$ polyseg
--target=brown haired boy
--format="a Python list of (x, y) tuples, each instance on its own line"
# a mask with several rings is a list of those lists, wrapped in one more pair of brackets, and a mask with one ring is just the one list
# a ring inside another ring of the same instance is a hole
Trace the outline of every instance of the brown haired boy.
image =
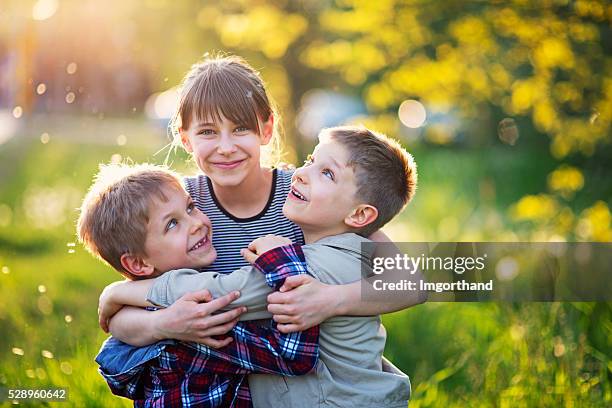
[[(135, 406), (151, 406), (170, 407), (186, 405), (197, 407), (230, 406), (251, 406), (251, 401), (245, 374), (251, 372), (300, 375), (312, 370), (318, 355), (318, 327), (290, 335), (280, 334), (273, 325), (240, 321), (232, 331), (233, 342), (216, 351), (200, 344), (165, 341), (147, 347), (135, 348), (111, 338), (105, 342), (96, 360), (113, 393), (135, 400)], [(175, 174), (163, 168), (147, 164), (135, 166), (108, 165), (102, 167), (83, 202), (77, 228), (79, 238), (91, 253), (107, 262), (129, 279), (138, 284), (176, 268), (198, 268), (211, 264), (215, 259), (216, 253), (211, 240), (212, 235), (210, 219), (196, 208)], [(262, 274), (262, 280), (276, 289), (287, 276), (305, 273), (306, 267), (302, 252), (295, 252), (292, 247), (275, 248), (292, 242), (286, 239), (270, 246), (265, 239), (254, 243), (252, 248), (263, 253), (254, 264), (258, 271), (251, 267), (242, 268), (246, 274)], [(182, 269), (189, 272), (198, 273), (193, 269)]]

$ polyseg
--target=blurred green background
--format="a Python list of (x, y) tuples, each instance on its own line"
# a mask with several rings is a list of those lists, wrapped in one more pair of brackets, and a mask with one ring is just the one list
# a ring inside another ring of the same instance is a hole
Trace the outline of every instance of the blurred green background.
[[(140, 1), (4, 0), (0, 12), (0, 357), (0, 387), (69, 386), (71, 405), (108, 407), (128, 403), (110, 395), (92, 360), (105, 335), (97, 328), (96, 310), (99, 291), (119, 276), (84, 252), (75, 239), (76, 210), (99, 163), (125, 160), (163, 162), (167, 152), (166, 124), (176, 100), (176, 87), (191, 64), (210, 51), (242, 55), (261, 72), (282, 114), (287, 162), (299, 163), (314, 145), (318, 129), (342, 123), (363, 123), (397, 138), (414, 154), (419, 166), (420, 186), (412, 204), (384, 230), (397, 241), (611, 241), (612, 169), (611, 125), (612, 115), (612, 6), (606, 1), (498, 1), (484, 2), (396, 0), (364, 1), (229, 0), (216, 2), (147, 0)], [(610, 406), (612, 402), (612, 309), (610, 303), (427, 304), (383, 317), (389, 336), (385, 354), (412, 378), (414, 407), (471, 406)], [(196, 171), (184, 154), (170, 155), (176, 169), (190, 175)]]

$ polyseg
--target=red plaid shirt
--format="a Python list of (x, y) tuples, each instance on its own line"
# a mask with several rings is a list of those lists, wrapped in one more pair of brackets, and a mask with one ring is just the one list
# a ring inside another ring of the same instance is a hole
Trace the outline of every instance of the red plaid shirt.
[[(105, 344), (96, 360), (100, 365), (100, 371), (114, 394), (133, 399), (135, 407), (252, 407), (251, 398), (246, 377), (247, 373), (264, 373), (290, 376), (306, 374), (315, 366), (318, 356), (318, 326), (302, 332), (283, 334), (278, 331), (274, 322), (268, 319), (264, 320), (239, 322), (232, 331), (233, 341), (223, 349), (213, 349), (201, 344), (172, 341), (160, 342), (145, 350), (134, 348), (111, 338)], [(265, 274), (267, 284), (275, 289), (279, 288), (288, 276), (307, 273), (305, 257), (299, 245), (289, 245), (268, 251), (260, 256), (254, 265), (259, 271)], [(121, 360), (122, 353), (130, 353), (130, 367), (124, 370), (115, 368), (111, 370), (107, 362), (112, 359)]]

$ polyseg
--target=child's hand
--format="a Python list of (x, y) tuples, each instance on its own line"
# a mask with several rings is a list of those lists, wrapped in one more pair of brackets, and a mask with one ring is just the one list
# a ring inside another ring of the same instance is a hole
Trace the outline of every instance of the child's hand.
[(242, 249), (241, 254), (245, 259), (248, 263), (254, 263), (258, 256), (272, 249), (283, 246), (292, 244), (294, 242), (290, 239), (285, 237), (269, 234), (267, 235), (256, 239), (250, 243), (247, 249)]
[(98, 308), (99, 324), (103, 331), (107, 333), (109, 332), (108, 322), (124, 305), (116, 302), (114, 299), (114, 295), (118, 287), (120, 288), (126, 281), (118, 281), (120, 282), (115, 282), (105, 287), (99, 298), (99, 306)]

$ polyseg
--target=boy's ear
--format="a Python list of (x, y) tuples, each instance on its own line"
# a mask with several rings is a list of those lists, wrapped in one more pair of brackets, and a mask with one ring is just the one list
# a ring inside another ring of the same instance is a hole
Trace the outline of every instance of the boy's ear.
[(359, 229), (364, 227), (370, 224), (376, 220), (378, 216), (378, 212), (377, 208), (371, 205), (367, 204), (359, 204), (344, 220), (345, 224), (353, 228)]
[(151, 265), (147, 263), (140, 257), (126, 253), (121, 256), (120, 261), (123, 268), (131, 274), (137, 276), (144, 276), (142, 277), (151, 276), (155, 272), (155, 268)]
[(261, 131), (261, 145), (266, 145), (269, 143), (273, 136), (274, 122), (274, 117), (271, 113), (267, 121), (262, 124)]
[(188, 153), (192, 153), (193, 149), (191, 145), (186, 131), (181, 127), (180, 129), (179, 127), (179, 132), (181, 139), (181, 141), (185, 149)]

